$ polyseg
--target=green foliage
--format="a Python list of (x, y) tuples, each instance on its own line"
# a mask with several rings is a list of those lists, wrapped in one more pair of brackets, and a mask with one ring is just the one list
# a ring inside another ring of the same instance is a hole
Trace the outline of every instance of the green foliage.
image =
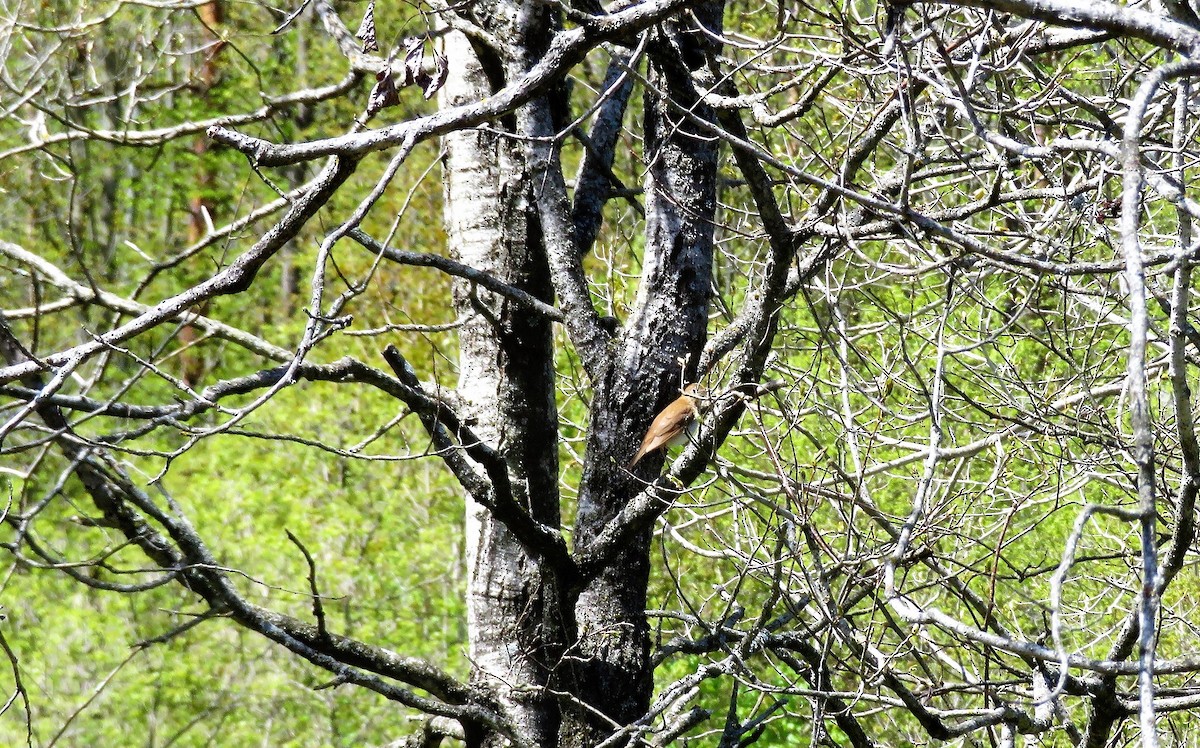
[[(925, 481), (925, 510), (896, 576), (916, 596), (953, 580), (983, 605), (938, 599), (947, 614), (982, 627), (993, 612), (1027, 640), (1046, 641), (1052, 578), (1082, 505), (1128, 506), (1134, 482), (1120, 435), (1125, 413), (1080, 396), (1120, 384), (1128, 338), (1114, 274), (1067, 278), (1025, 274), (965, 256), (930, 234), (891, 241), (854, 237), (784, 308), (770, 371), (784, 386), (752, 403), (716, 459), (721, 479), (682, 493), (660, 525), (649, 600), (658, 644), (710, 635), (725, 620), (780, 629), (833, 600), (843, 621), (893, 662), (922, 662), (909, 676), (929, 704), (948, 711), (979, 707), (953, 658), (969, 659), (972, 647), (938, 630), (904, 631), (881, 602), (880, 581), (888, 554)], [(27, 44), (60, 44), (44, 66), (18, 54), (3, 63), (17, 84), (41, 84), (47, 95), (0, 123), (0, 238), (37, 252), (81, 285), (153, 305), (226, 267), (275, 223), (285, 204), (209, 244), (199, 239), (208, 229), (261, 208), (314, 177), (317, 165), (255, 173), (238, 152), (213, 146), (199, 131), (149, 144), (118, 144), (113, 133), (147, 131), (269, 108), (272, 115), (241, 129), (275, 141), (313, 140), (349, 131), (373, 81), (359, 81), (346, 96), (304, 104), (275, 105), (279, 92), (334, 84), (346, 73), (342, 58), (307, 14), (280, 36), (265, 34), (279, 20), (259, 6), (228, 3), (211, 71), (203, 58), (218, 40), (191, 15), (126, 4), (75, 40), (27, 28)], [(393, 399), (366, 386), (306, 383), (287, 387), (242, 419), (221, 411), (140, 431), (142, 421), (83, 420), (76, 432), (105, 442), (163, 509), (180, 508), (249, 600), (312, 621), (314, 583), (330, 630), (428, 661), (466, 678), (462, 491), (426, 452), (429, 436)], [(411, 732), (406, 711), (363, 689), (321, 688), (329, 675), (225, 619), (197, 622), (198, 598), (173, 582), (134, 594), (92, 590), (68, 575), (69, 570), (113, 586), (154, 581), (143, 556), (96, 522), (77, 477), (33, 435), (19, 454), (38, 469), (3, 468), (17, 514), (47, 500), (29, 539), (64, 561), (103, 562), (50, 570), (14, 554), (1, 583), (2, 628), (30, 694), (37, 744), (86, 745), (371, 745)], [(805, 217), (814, 193), (805, 180), (829, 180), (879, 200), (897, 199), (974, 237), (1030, 237), (1048, 245), (1051, 260), (1102, 263), (1115, 255), (1108, 217), (1065, 202), (1061, 219), (1036, 237), (1020, 218), (1044, 209), (1055, 167), (1039, 160), (964, 170), (950, 160), (906, 161), (919, 148), (899, 135), (885, 140), (854, 174), (841, 175), (841, 157), (876, 120), (864, 117), (895, 97), (895, 80), (854, 70), (877, 9), (857, 0), (811, 9), (788, 30), (807, 44), (730, 50), (734, 82), (769, 111), (794, 114), (777, 127), (752, 121), (751, 139), (780, 157), (774, 194), (790, 217)], [(808, 631), (791, 658), (758, 656), (726, 677), (702, 680), (692, 703), (715, 714), (691, 739), (715, 745), (729, 709), (742, 721), (768, 714), (762, 745), (813, 746), (822, 723), (834, 744), (846, 744), (814, 682), (862, 708), (861, 723), (880, 744), (915, 744), (928, 736), (869, 672), (813, 673), (801, 643), (836, 663), (864, 659), (827, 629)], [(392, 265), (343, 239), (318, 278), (327, 301), (343, 293), (350, 334), (309, 355), (318, 364), (349, 355), (376, 365), (383, 344), (396, 342), (424, 380), (451, 384), (457, 372), (450, 284), (441, 272)], [(303, 233), (260, 271), (251, 292), (218, 297), (197, 311), (291, 349), (304, 335), (319, 242), (385, 173), (386, 158), (370, 157)], [(139, 335), (125, 349), (158, 368), (151, 373), (124, 354), (80, 374), (79, 391), (96, 400), (153, 405), (262, 368), (262, 360), (183, 325)], [(1063, 585), (1065, 645), (1084, 656), (1102, 657), (1137, 593), (1131, 524), (1097, 515), (1075, 552), (1087, 564)], [(630, 127), (613, 169), (630, 180), (606, 208), (606, 230), (585, 263), (597, 308), (625, 320), (636, 297), (644, 235), (639, 209), (643, 143)], [(712, 334), (730, 323), (770, 252), (739, 171), (723, 153)], [(394, 247), (443, 254), (439, 152), (430, 142), (417, 147), (362, 226)], [(1133, 83), (1110, 74), (1111, 58), (1096, 44), (1065, 61), (1047, 54), (1021, 76), (990, 76), (977, 82), (988, 97), (1039, 100), (1061, 85), (1126, 101)], [(558, 345), (561, 483), (568, 523), (582, 469), (591, 388), (568, 344)], [(11, 321), (36, 354), (67, 348), (130, 314), (75, 303)], [(983, 111), (984, 125), (1035, 142), (1093, 133), (1082, 108), (1035, 109), (1027, 118)], [(909, 134), (930, 151), (979, 148), (972, 123), (916, 95), (911, 116), (940, 123), (936, 132)], [(0, 307), (19, 310), (63, 298), (5, 259)], [(733, 638), (711, 653), (670, 655), (656, 673), (660, 686), (734, 657), (741, 642)], [(757, 5), (733, 2), (728, 17), (744, 34), (770, 37), (780, 20)], [(54, 1), (32, 7), (29, 22), (49, 28), (101, 10)], [(591, 102), (608, 58), (598, 52), (578, 68), (573, 101)], [(1152, 382), (1162, 449), (1172, 451), (1169, 382)], [(372, 124), (384, 124), (432, 109), (413, 89)], [(1117, 193), (1112, 178), (1057, 187), (1100, 204)], [(24, 742), (19, 702), (0, 721), (0, 744)], [(1166, 602), (1190, 610), (1197, 582), (1189, 566)], [(381, 36), (424, 32), (425, 19), (383, 17)], [(1191, 629), (1177, 620), (1162, 631), (1162, 647), (1186, 649)], [(121, 103), (134, 69), (144, 95), (133, 112)], [(1028, 190), (996, 211), (979, 207), (998, 191)], [(935, 440), (954, 456), (927, 467), (923, 450)], [(571, 171), (583, 147), (568, 138), (562, 156)], [(804, 593), (827, 572), (829, 601)], [(936, 425), (928, 412), (935, 386), (945, 403)], [(953, 562), (940, 572), (919, 562), (930, 554)], [(1153, 208), (1150, 226), (1170, 224), (1169, 212)], [(222, 401), (227, 408), (250, 405), (257, 393)], [(730, 372), (716, 371), (708, 384), (719, 393)], [(880, 177), (910, 165), (906, 183)], [(288, 532), (312, 555), (316, 579)], [(15, 542), (18, 528), (8, 523), (0, 542)], [(109, 133), (105, 138), (74, 137), (85, 128)], [(824, 58), (845, 60), (844, 69), (815, 64)], [(13, 684), (0, 663), (0, 693)], [(636, 96), (626, 119), (643, 116)]]
[[(186, 513), (224, 567), (238, 570), (240, 591), (264, 606), (313, 620), (307, 564), (285, 533), (291, 530), (312, 554), (329, 629), (430, 660), (465, 678), (461, 491), (428, 460), (395, 459), (427, 448), (413, 417), (390, 426), (398, 404), (368, 389), (313, 385), (288, 389), (224, 435), (208, 438), (176, 458), (187, 437), (171, 429), (158, 430), (122, 459), (160, 503), (159, 484)], [(226, 620), (205, 621), (161, 643), (139, 645), (190, 625), (201, 610), (196, 597), (172, 583), (136, 595), (90, 590), (64, 574), (11, 561), (0, 596), (7, 619), (0, 623), (29, 689), (37, 744), (46, 744), (64, 727), (58, 745), (174, 744), (362, 745), (381, 742), (410, 729), (403, 715), (381, 697), (345, 687), (317, 690), (328, 675)], [(269, 203), (316, 173), (307, 167), (254, 175), (238, 153), (210, 146), (199, 132), (143, 148), (86, 138), (12, 154), (0, 166), (0, 221), (6, 239), (41, 255), (79, 282), (151, 305), (206, 277), (245, 250), (280, 214), (279, 209), (207, 246), (195, 245), (194, 223), (219, 225)], [(127, 5), (79, 41), (79, 57), (50, 55), (48, 66), (22, 68), (19, 55), (5, 62), (10, 75), (43, 75), (47, 90), (68, 98), (119, 95), (140, 60), (148, 74), (139, 85), (158, 92), (128, 112), (118, 97), (106, 106), (57, 106), (55, 96), (44, 96), (46, 137), (79, 128), (145, 131), (260, 109), (277, 93), (333, 84), (346, 74), (341, 58), (307, 14), (288, 33), (268, 40), (264, 35), (277, 21), (257, 6), (227, 4), (213, 86), (197, 86), (204, 50), (214, 43), (193, 16)], [(354, 206), (337, 197), (306, 233), (261, 272), (255, 293), (218, 298), (202, 312), (287, 345), (300, 339), (316, 240)], [(447, 280), (431, 271), (373, 267), (371, 255), (347, 242), (340, 245), (326, 277), (333, 286), (374, 273), (375, 282), (347, 308), (361, 328), (397, 323), (449, 322)], [(6, 474), (16, 511), (51, 496), (36, 525), (37, 541), (66, 559), (90, 559), (117, 545), (113, 531), (79, 521), (95, 514), (76, 478), (52, 485), (68, 466), (49, 453), (42, 469), (24, 478)], [(413, 170), (397, 179), (371, 221), (398, 221), (392, 245), (441, 253), (440, 193), (434, 180), (437, 149), (425, 147), (412, 156)], [(197, 387), (259, 368), (238, 347), (211, 340), (190, 347), (168, 330), (140, 336), (128, 346), (171, 378), (198, 371)], [(359, 113), (369, 86), (363, 83), (347, 98), (283, 107), (266, 123), (248, 128), (268, 137), (299, 140), (337, 133)], [(41, 352), (69, 347), (116, 317), (77, 305), (41, 319), (10, 319), (17, 334)], [(145, 404), (171, 403), (176, 387), (167, 378), (141, 372), (121, 357), (117, 376), (88, 395)], [(84, 570), (107, 584), (138, 584), (155, 578), (140, 553), (126, 547), (107, 556), (105, 570)], [(10, 310), (60, 298), (22, 272), (0, 274), (0, 303)], [(411, 361), (425, 372), (450, 368), (434, 354), (447, 345), (435, 339), (404, 346)], [(27, 149), (36, 132), (12, 118), (0, 121), (0, 151)], [(41, 5), (38, 21), (48, 27), (100, 10), (55, 3)], [(19, 702), (0, 722), (0, 744), (24, 744), (23, 710)], [(377, 361), (379, 339), (351, 338), (343, 353)], [(380, 177), (382, 163), (365, 163), (353, 179), (365, 186)], [(404, 113), (428, 104), (406, 92)], [(317, 444), (349, 450), (362, 443), (353, 457), (313, 447)], [(96, 422), (83, 422), (79, 433), (100, 435)], [(188, 426), (210, 429), (217, 421), (201, 417)], [(366, 226), (383, 237), (387, 226)], [(6, 693), (12, 675), (0, 675)]]

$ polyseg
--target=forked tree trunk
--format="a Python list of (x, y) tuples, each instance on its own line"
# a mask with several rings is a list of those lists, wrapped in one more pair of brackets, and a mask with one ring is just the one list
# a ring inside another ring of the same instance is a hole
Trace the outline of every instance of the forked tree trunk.
[[(672, 26), (653, 43), (645, 108), (647, 240), (641, 287), (627, 327), (594, 390), (592, 417), (574, 537), (577, 548), (587, 545), (661, 467), (661, 455), (642, 461), (635, 477), (623, 468), (652, 417), (695, 374), (697, 355), (705, 339), (710, 291), (716, 197), (717, 143), (675, 108), (683, 104), (693, 115), (712, 121), (712, 111), (696, 100), (689, 71), (702, 63), (702, 36)], [(474, 682), (486, 687), (513, 715), (518, 727), (541, 746), (592, 747), (645, 713), (654, 692), (646, 611), (651, 530), (640, 531), (595, 578), (579, 589), (563, 585), (546, 563), (530, 555), (484, 508), (468, 501), (469, 633)], [(538, 521), (560, 527), (557, 485), (557, 436), (551, 327), (547, 321), (483, 291), (459, 284), (455, 293), (457, 311), (469, 319), (460, 331), (460, 389), (476, 432), (504, 455), (524, 501)], [(495, 131), (466, 131), (445, 137), (446, 226), (456, 258), (542, 298), (552, 299), (545, 250), (521, 138), (500, 137)], [(449, 34), (444, 48), (451, 62), (450, 77), (441, 94), (445, 105), (480, 99), (536, 62), (554, 24), (544, 4), (495, 1), (474, 10), (488, 31), (509, 43), (515, 58), (481, 60), (464, 36)], [(719, 4), (700, 14), (713, 29), (720, 29)], [(498, 744), (499, 736), (469, 736), (469, 744)], [(515, 128), (520, 117), (493, 123), (492, 128)]]
[[(706, 42), (701, 35), (669, 24), (650, 45), (645, 100), (646, 242), (639, 293), (613, 363), (595, 393), (575, 533), (577, 547), (588, 544), (660, 470), (664, 457), (658, 452), (641, 461), (633, 476), (625, 467), (646, 427), (661, 406), (678, 396), (681, 384), (695, 380), (698, 355), (705, 341), (712, 273), (718, 142), (684, 114), (714, 122), (713, 110), (696, 99), (689, 75), (703, 61), (699, 46)], [(560, 745), (576, 748), (595, 746), (613, 732), (612, 723), (628, 725), (646, 713), (653, 691), (649, 625), (645, 614), (650, 570), (651, 528), (636, 534), (580, 595), (575, 614), (581, 637), (580, 692), (607, 720), (586, 712), (581, 724), (565, 725)], [(697, 17), (710, 28), (719, 31), (722, 5), (712, 3), (696, 8)]]

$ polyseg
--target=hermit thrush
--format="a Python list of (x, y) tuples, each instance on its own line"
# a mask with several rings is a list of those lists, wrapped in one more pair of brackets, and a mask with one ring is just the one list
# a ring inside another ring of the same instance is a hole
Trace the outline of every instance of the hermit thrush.
[(698, 399), (703, 394), (700, 385), (694, 383), (686, 386), (683, 390), (681, 396), (666, 406), (655, 418), (649, 428), (637, 453), (629, 464), (627, 469), (632, 469), (645, 455), (656, 450), (687, 443), (698, 431), (700, 414)]

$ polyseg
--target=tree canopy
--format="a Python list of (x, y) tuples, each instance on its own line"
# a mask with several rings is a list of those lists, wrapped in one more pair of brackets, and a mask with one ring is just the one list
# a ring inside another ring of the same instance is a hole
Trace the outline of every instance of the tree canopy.
[[(4, 56), (0, 103), (0, 474), (4, 479), (0, 738), (7, 744), (553, 746), (994, 744), (1106, 745), (1185, 743), (1200, 698), (1193, 601), (1199, 453), (1190, 388), (1200, 361), (1191, 265), (1200, 254), (1190, 170), (1198, 154), (1200, 20), (1190, 4), (1054, 0), (756, 3), (732, 1), (338, 3), (303, 0), (288, 8), (215, 0), (0, 3)], [(666, 408), (679, 444), (638, 452)]]

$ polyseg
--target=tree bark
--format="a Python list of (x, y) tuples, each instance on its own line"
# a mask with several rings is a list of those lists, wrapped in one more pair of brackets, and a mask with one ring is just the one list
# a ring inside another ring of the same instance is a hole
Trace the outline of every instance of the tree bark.
[[(210, 196), (214, 176), (206, 159), (210, 144), (206, 136), (200, 133), (194, 140), (192, 150), (196, 157), (196, 181), (189, 199), (187, 240), (189, 245), (193, 245), (206, 235), (209, 226), (215, 222), (213, 201)], [(225, 45), (217, 35), (224, 18), (224, 8), (219, 0), (213, 0), (198, 7), (196, 13), (202, 27), (200, 37), (204, 46), (203, 59), (194, 84), (197, 95), (206, 101), (219, 78), (218, 57)], [(207, 366), (199, 350), (193, 348), (200, 340), (200, 333), (193, 325), (185, 324), (180, 329), (178, 339), (180, 344), (179, 363), (181, 379), (191, 387), (203, 380)], [(196, 313), (202, 315), (207, 314), (207, 303), (197, 306)]]
[[(689, 73), (703, 63), (702, 36), (669, 23), (650, 44), (645, 100), (646, 244), (638, 297), (611, 369), (596, 388), (576, 526), (576, 546), (584, 549), (638, 492), (660, 472), (664, 458), (660, 452), (641, 461), (632, 475), (625, 467), (657, 411), (679, 395), (681, 385), (696, 378), (698, 356), (705, 342), (712, 273), (718, 143), (700, 132), (684, 112), (714, 122), (714, 112), (698, 100)], [(576, 617), (581, 639), (580, 694), (602, 717), (590, 710), (573, 712), (560, 737), (560, 745), (581, 748), (595, 745), (614, 731), (609, 720), (625, 726), (647, 713), (653, 689), (649, 626), (645, 612), (649, 579), (651, 528), (639, 531), (583, 590), (578, 599)], [(696, 10), (700, 19), (713, 30), (720, 30), (721, 4), (711, 3)]]
[[(698, 99), (690, 73), (704, 62), (703, 36), (684, 26), (669, 25), (651, 42), (646, 101), (646, 248), (639, 294), (625, 333), (597, 380), (575, 532), (576, 548), (585, 548), (662, 467), (661, 454), (642, 461), (635, 476), (623, 468), (652, 417), (696, 375), (698, 355), (705, 341), (710, 292), (716, 195), (717, 147), (688, 117), (716, 118)], [(654, 687), (646, 610), (651, 532), (645, 528), (581, 588), (524, 546), (481, 505), (468, 504), (469, 642), (475, 681), (508, 707), (518, 725), (539, 745), (594, 746), (613, 733), (613, 724), (632, 724), (646, 713)], [(460, 391), (476, 432), (504, 455), (521, 501), (538, 521), (559, 526), (552, 334), (548, 321), (462, 283), (455, 290), (458, 313), (469, 318), (460, 333)], [(567, 207), (560, 179), (530, 178), (533, 162), (547, 156), (538, 145), (557, 133), (560, 103), (548, 96), (527, 105), (526, 114), (492, 124), (524, 137), (506, 138), (492, 130), (460, 133), (446, 137), (446, 215), (450, 245), (457, 259), (549, 301), (552, 296), (543, 225), (548, 200)], [(558, 19), (542, 7), (496, 2), (475, 20), (507, 43), (504, 59), (454, 33), (445, 40), (452, 71), (441, 96), (448, 106), (479, 99), (535, 64)], [(722, 6), (713, 3), (699, 12), (704, 23), (719, 31)], [(499, 736), (468, 738), (468, 742), (496, 743)], [(555, 226), (555, 242), (573, 242)], [(562, 170), (552, 152), (552, 169)]]
[[(458, 388), (474, 431), (505, 457), (517, 501), (538, 521), (555, 528), (560, 524), (552, 331), (550, 321), (507, 299), (460, 280), (454, 286), (455, 309), (466, 322), (460, 329)], [(552, 569), (528, 551), (489, 511), (468, 497), (466, 511), (469, 649), (473, 668), (472, 680), (505, 705), (517, 726), (539, 745), (552, 745), (558, 730), (558, 708), (545, 689), (564, 640)], [(545, 259), (530, 219), (529, 189), (519, 143), (490, 131), (468, 129), (445, 137), (445, 223), (453, 257), (547, 302), (554, 300)], [(492, 92), (488, 74), (466, 37), (451, 31), (444, 41), (451, 72), (441, 95), (445, 106), (481, 99)], [(500, 745), (503, 741), (499, 735), (468, 735), (468, 745)]]

